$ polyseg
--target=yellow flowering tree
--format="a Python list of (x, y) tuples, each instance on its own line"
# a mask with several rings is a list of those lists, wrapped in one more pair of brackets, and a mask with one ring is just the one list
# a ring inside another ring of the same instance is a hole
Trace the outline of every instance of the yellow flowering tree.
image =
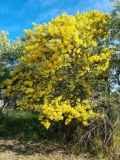
[[(24, 53), (20, 60), (20, 65), (15, 67), (14, 71), (11, 75), (11, 79), (7, 80), (4, 84), (6, 87), (6, 93), (10, 96), (17, 95), (17, 104), (21, 110), (27, 109), (34, 110), (38, 113), (38, 118), (45, 127), (48, 129), (52, 121), (64, 121), (67, 126), (72, 120), (76, 119), (86, 125), (93, 119), (101, 117), (101, 114), (95, 113), (94, 110), (95, 105), (90, 99), (93, 93), (92, 84), (99, 76), (103, 75), (108, 68), (111, 57), (111, 53), (110, 49), (105, 47), (105, 42), (109, 35), (108, 29), (108, 25), (110, 21), (110, 16), (105, 13), (101, 13), (98, 11), (90, 11), (82, 14), (78, 13), (74, 16), (70, 16), (66, 14), (62, 14), (61, 16), (55, 18), (52, 22), (46, 23), (42, 25), (38, 25), (34, 23), (34, 28), (31, 30), (26, 30), (25, 33), (23, 48), (24, 46)], [(102, 45), (99, 46), (100, 42)]]

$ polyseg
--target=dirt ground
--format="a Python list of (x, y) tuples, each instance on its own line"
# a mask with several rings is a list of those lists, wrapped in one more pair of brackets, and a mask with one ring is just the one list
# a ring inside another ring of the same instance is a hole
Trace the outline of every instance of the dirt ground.
[(51, 144), (43, 142), (38, 142), (34, 143), (30, 142), (32, 143), (21, 142), (17, 140), (10, 140), (0, 139), (0, 160), (88, 160), (82, 155), (76, 156), (72, 154), (66, 153), (66, 149), (62, 146), (59, 146), (61, 145), (55, 143)]

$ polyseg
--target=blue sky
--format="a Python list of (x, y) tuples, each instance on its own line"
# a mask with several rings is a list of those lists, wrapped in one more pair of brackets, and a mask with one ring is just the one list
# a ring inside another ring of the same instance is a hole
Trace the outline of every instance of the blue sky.
[(110, 12), (112, 7), (111, 6), (109, 0), (0, 0), (0, 30), (4, 30), (9, 32), (9, 37), (11, 40), (15, 40), (18, 36), (24, 35), (23, 34), (24, 29), (27, 29), (32, 28), (32, 22), (41, 23), (47, 22), (51, 20), (55, 17), (59, 15), (61, 15), (62, 12), (66, 12), (71, 15), (73, 15), (78, 11), (83, 12), (91, 10), (98, 9), (102, 12), (106, 11), (109, 12)]

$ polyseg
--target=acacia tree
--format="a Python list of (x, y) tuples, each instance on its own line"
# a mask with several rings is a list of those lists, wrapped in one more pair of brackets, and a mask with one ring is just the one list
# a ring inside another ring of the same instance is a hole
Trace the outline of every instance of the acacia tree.
[[(11, 75), (11, 79), (9, 79), (4, 82), (4, 86), (6, 86), (6, 94), (12, 97), (13, 96), (17, 95), (17, 102), (16, 102), (20, 109), (24, 110), (25, 109), (35, 110), (38, 114), (38, 118), (45, 127), (48, 129), (52, 121), (64, 121), (67, 126), (72, 120), (76, 119), (81, 122), (85, 125), (88, 125), (88, 122), (102, 116), (94, 111), (95, 104), (93, 101), (89, 100), (93, 93), (93, 89), (92, 85), (93, 81), (97, 81), (98, 77), (104, 77), (106, 71), (109, 67), (109, 63), (111, 58), (111, 52), (110, 48), (105, 48), (105, 42), (109, 35), (108, 27), (111, 17), (105, 13), (101, 14), (100, 12), (96, 11), (90, 11), (82, 14), (78, 13), (74, 16), (70, 16), (66, 14), (63, 14), (47, 24), (41, 25), (34, 24), (34, 28), (31, 30), (26, 30), (25, 33), (23, 48), (24, 46), (24, 53), (20, 60), (22, 62), (16, 67)], [(99, 43), (102, 43), (101, 47), (98, 47)]]

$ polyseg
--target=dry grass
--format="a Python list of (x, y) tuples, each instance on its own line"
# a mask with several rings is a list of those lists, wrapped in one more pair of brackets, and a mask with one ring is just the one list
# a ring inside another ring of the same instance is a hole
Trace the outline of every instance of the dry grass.
[(2, 140), (1, 138), (0, 143), (0, 160), (34, 160), (88, 160), (82, 155), (76, 156), (72, 154), (70, 154), (66, 152), (66, 148), (64, 145), (64, 147), (58, 144), (54, 143), (42, 142), (32, 143), (21, 143), (20, 141), (16, 140)]

